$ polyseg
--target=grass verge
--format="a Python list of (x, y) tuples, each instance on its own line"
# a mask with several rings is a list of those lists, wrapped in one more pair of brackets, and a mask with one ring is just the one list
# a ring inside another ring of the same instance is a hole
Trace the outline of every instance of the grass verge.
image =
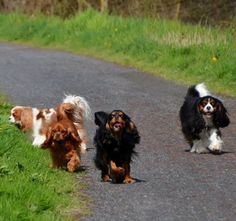
[(206, 82), (210, 89), (215, 92), (232, 96), (236, 96), (236, 44), (235, 37), (236, 33), (234, 29), (221, 30), (197, 26), (185, 25), (178, 22), (162, 20), (144, 20), (136, 18), (123, 18), (101, 14), (94, 11), (88, 11), (69, 19), (64, 20), (54, 17), (35, 16), (29, 17), (18, 14), (0, 15), (0, 40), (22, 43), (28, 43), (35, 46), (60, 49), (76, 53), (88, 55), (129, 66), (181, 83), (190, 84), (201, 82)]
[(37, 148), (33, 148), (31, 145), (16, 127), (8, 124), (9, 111), (11, 106), (8, 104), (0, 96), (0, 221), (9, 220), (9, 221), (30, 220), (48, 220), (52, 221), (57, 220), (72, 220), (73, 215), (84, 215), (89, 212), (85, 209), (86, 199), (79, 191), (83, 189), (82, 185), (75, 181), (76, 177), (78, 180), (83, 177), (83, 173), (77, 174), (71, 174), (61, 170), (53, 170), (49, 168), (50, 160), (48, 152)]

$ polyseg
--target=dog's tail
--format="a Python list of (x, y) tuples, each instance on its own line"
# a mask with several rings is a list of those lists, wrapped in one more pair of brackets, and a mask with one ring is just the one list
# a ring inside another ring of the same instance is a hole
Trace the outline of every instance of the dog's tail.
[(91, 110), (89, 105), (85, 98), (79, 96), (71, 95), (65, 95), (65, 98), (63, 99), (63, 103), (69, 103), (75, 106), (73, 113), (74, 122), (76, 123), (76, 122), (80, 123), (79, 122), (83, 121), (83, 119), (91, 119)]
[(202, 97), (210, 95), (210, 93), (207, 88), (205, 84), (203, 83), (202, 83), (192, 86), (188, 89), (187, 96), (198, 97)]

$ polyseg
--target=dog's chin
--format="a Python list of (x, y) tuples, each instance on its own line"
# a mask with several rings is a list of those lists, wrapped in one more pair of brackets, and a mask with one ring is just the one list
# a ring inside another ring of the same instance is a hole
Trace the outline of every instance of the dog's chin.
[(205, 117), (210, 119), (211, 117), (212, 119), (213, 113), (214, 112), (204, 112), (203, 114)]
[(60, 136), (54, 136), (53, 139), (55, 142), (60, 142), (64, 140), (65, 139)]

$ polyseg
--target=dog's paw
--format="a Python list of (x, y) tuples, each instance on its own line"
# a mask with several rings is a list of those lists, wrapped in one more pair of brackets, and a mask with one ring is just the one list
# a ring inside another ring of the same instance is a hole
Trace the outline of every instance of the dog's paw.
[(35, 137), (32, 143), (33, 146), (37, 147), (41, 147), (44, 143), (46, 139), (47, 138), (43, 135), (42, 135)]
[(129, 177), (130, 178), (125, 178), (123, 182), (125, 184), (131, 184), (135, 183), (135, 180)]
[(67, 169), (69, 172), (73, 172), (77, 171), (80, 165), (80, 160), (78, 156), (77, 155), (73, 155), (70, 160), (67, 164)]
[(217, 154), (221, 153), (222, 149), (222, 144), (220, 143), (212, 143), (214, 144), (210, 144), (208, 148), (209, 148), (210, 151)]
[(200, 154), (204, 154), (209, 153), (209, 150), (207, 148), (201, 147), (203, 148), (198, 148), (196, 151), (196, 153)]
[(80, 150), (82, 154), (86, 153), (87, 149), (87, 147), (86, 143), (83, 143), (82, 141), (80, 148)]
[(106, 176), (103, 176), (101, 181), (104, 182), (110, 182), (111, 181), (111, 177), (110, 179), (109, 175), (104, 175)]
[(189, 151), (192, 153), (204, 154), (209, 153), (209, 150), (207, 148), (203, 147), (199, 147), (197, 148), (193, 148)]

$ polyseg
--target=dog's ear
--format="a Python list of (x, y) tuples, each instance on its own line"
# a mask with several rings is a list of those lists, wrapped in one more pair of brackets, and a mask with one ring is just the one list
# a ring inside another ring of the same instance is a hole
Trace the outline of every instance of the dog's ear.
[(46, 139), (42, 145), (42, 148), (48, 148), (50, 146), (52, 139), (52, 127), (49, 127), (46, 134)]
[(39, 120), (39, 119), (44, 117), (43, 114), (42, 110), (40, 110), (36, 117), (37, 120)]
[(49, 139), (51, 136), (52, 138), (52, 129), (53, 131), (52, 127), (49, 127), (46, 134), (46, 138)]
[(222, 102), (218, 100), (217, 99), (216, 108), (217, 106), (217, 111), (215, 112), (213, 120), (215, 125), (222, 128), (228, 126), (230, 122), (227, 111)]
[(140, 137), (139, 133), (135, 124), (128, 115), (125, 114), (124, 116), (125, 116), (126, 127), (125, 128), (127, 137), (131, 143), (138, 144), (140, 141)]
[(197, 133), (197, 134), (199, 133), (205, 128), (206, 124), (204, 119), (200, 111), (199, 105), (202, 100), (202, 98), (196, 98), (194, 102), (194, 106), (193, 104), (192, 109), (191, 115), (190, 113), (188, 119), (189, 122), (192, 126), (192, 133)]
[(94, 121), (96, 125), (100, 126), (104, 126), (106, 123), (108, 119), (109, 114), (105, 112), (101, 111), (97, 112), (96, 111), (94, 115), (95, 117), (95, 121)]
[(126, 131), (129, 133), (136, 133), (137, 132), (137, 128), (133, 121), (132, 120), (128, 120), (130, 121), (126, 124)]
[(62, 103), (64, 104), (60, 104), (57, 108), (57, 116), (58, 120), (63, 120), (61, 119), (69, 118), (70, 120), (71, 116), (72, 115), (73, 115), (75, 107), (73, 104), (69, 103)]
[(135, 124), (127, 114), (124, 114), (124, 117), (126, 125), (127, 132), (131, 132), (137, 129)]
[(75, 141), (77, 142), (81, 142), (81, 138), (80, 138), (79, 134), (74, 133), (74, 131), (69, 127), (68, 129), (67, 127), (67, 132), (70, 137)]
[(74, 112), (75, 106), (73, 104), (69, 103), (64, 103), (63, 105), (62, 103), (63, 111), (68, 114), (72, 114)]

